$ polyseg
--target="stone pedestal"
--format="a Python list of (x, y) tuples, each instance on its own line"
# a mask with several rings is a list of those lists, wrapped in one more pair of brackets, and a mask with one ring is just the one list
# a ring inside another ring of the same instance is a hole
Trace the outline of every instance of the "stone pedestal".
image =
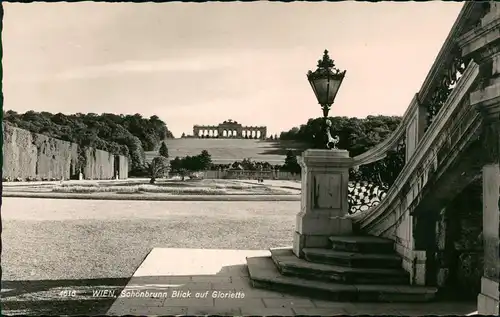
[(499, 193), (500, 189), (500, 170), (498, 162), (497, 164), (489, 164), (483, 167), (483, 220), (484, 266), (484, 272), (481, 281), (481, 292), (478, 296), (478, 313), (484, 315), (499, 315), (499, 291), (500, 265), (500, 257), (499, 253), (500, 239), (499, 231), (500, 229), (500, 214), (499, 207), (500, 197)]
[(352, 164), (352, 160), (349, 156), (349, 152), (345, 150), (319, 150), (312, 149), (304, 151), (300, 162), (302, 169), (302, 189), (301, 210), (296, 217), (296, 229), (294, 234), (293, 249), (295, 256), (303, 257), (302, 249), (307, 247), (326, 248), (329, 244), (329, 237), (333, 235), (348, 235), (352, 233), (352, 221), (345, 217), (348, 213), (348, 203), (347, 198), (348, 192), (349, 170)]

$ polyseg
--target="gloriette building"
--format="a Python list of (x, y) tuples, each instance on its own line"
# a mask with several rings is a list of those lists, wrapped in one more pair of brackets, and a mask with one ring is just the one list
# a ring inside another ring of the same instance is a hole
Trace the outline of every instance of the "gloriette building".
[(257, 139), (266, 139), (267, 135), (267, 126), (244, 126), (236, 121), (229, 119), (217, 125), (193, 125), (193, 136), (201, 138), (234, 138)]

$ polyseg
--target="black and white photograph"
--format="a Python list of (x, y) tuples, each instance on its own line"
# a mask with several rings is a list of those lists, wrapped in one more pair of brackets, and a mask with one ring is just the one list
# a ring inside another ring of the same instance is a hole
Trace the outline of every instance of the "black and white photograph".
[(438, 1), (420, 2), (362, 1), (265, 1), (111, 2), (99, 1), (0, 3), (1, 29), (2, 184), (1, 191), (1, 316), (346, 316), (369, 315), (421, 316), (430, 315), (499, 315), (500, 241), (500, 1)]

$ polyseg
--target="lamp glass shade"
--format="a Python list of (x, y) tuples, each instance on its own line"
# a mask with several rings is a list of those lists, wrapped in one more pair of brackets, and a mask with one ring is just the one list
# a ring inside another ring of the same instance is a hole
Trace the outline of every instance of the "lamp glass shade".
[(344, 76), (332, 75), (326, 76), (318, 76), (314, 78), (309, 78), (310, 83), (313, 90), (320, 105), (329, 105), (333, 104), (335, 98), (342, 82)]

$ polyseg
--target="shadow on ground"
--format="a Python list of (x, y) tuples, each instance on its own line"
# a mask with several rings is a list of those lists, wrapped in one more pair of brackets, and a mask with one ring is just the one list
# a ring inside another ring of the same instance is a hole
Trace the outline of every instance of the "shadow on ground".
[(306, 144), (294, 141), (288, 140), (282, 140), (280, 141), (263, 141), (263, 147), (259, 147), (258, 150), (259, 150), (258, 154), (263, 156), (268, 155), (280, 155), (285, 156), (288, 150), (293, 150), (294, 154), (299, 155), (309, 147)]
[(106, 278), (102, 279), (85, 279), (63, 280), (33, 280), (11, 281), (2, 281), (1, 302), (2, 315), (104, 315), (116, 298), (112, 296), (96, 295), (95, 291), (102, 290), (114, 291), (118, 295), (127, 284), (130, 278)]
[[(294, 307), (293, 302), (300, 296), (301, 300), (310, 301), (303, 294), (288, 297), (278, 292), (270, 292), (252, 287), (248, 274), (247, 266), (243, 264), (222, 267), (216, 274), (195, 275), (141, 276), (126, 278), (54, 280), (2, 281), (2, 315), (105, 315), (108, 311), (112, 315), (213, 315), (225, 316), (246, 315), (279, 315), (283, 316), (310, 315), (364, 315), (368, 314), (411, 315), (466, 315), (475, 309), (475, 303), (445, 303), (441, 302), (427, 303), (344, 303), (329, 302), (329, 306), (321, 308), (310, 302), (310, 306)], [(227, 292), (228, 290), (244, 293), (244, 297), (239, 299), (215, 299), (210, 293), (216, 291)], [(172, 291), (189, 291), (193, 294), (188, 298), (171, 298)], [(119, 295), (131, 292), (156, 294), (152, 296), (123, 297)], [(271, 307), (264, 305), (264, 299), (280, 305)], [(196, 298), (195, 293), (208, 293), (205, 298)]]
[[(169, 315), (168, 308), (159, 305), (154, 301), (163, 301), (165, 297), (158, 295), (159, 293), (171, 295), (174, 290), (209, 292), (217, 291), (212, 285), (225, 282), (230, 283), (237, 277), (243, 278), (236, 286), (244, 288), (245, 293), (252, 292), (252, 287), (249, 280), (246, 265), (223, 266), (217, 274), (204, 275), (147, 276), (127, 278), (80, 279), (62, 280), (36, 280), (2, 281), (1, 300), (1, 315), (29, 315), (33, 316), (46, 315), (105, 315), (116, 300), (119, 304), (120, 315), (129, 314), (139, 307), (157, 306), (157, 310), (167, 309), (162, 315)], [(157, 294), (151, 297), (124, 297), (123, 293), (139, 292), (147, 292)], [(208, 307), (192, 313), (201, 314), (215, 314), (218, 310), (214, 307)], [(231, 315), (235, 312), (239, 312), (239, 307), (232, 307), (227, 313)], [(181, 314), (187, 314), (187, 307), (178, 307)], [(213, 300), (209, 295), (208, 300)]]

